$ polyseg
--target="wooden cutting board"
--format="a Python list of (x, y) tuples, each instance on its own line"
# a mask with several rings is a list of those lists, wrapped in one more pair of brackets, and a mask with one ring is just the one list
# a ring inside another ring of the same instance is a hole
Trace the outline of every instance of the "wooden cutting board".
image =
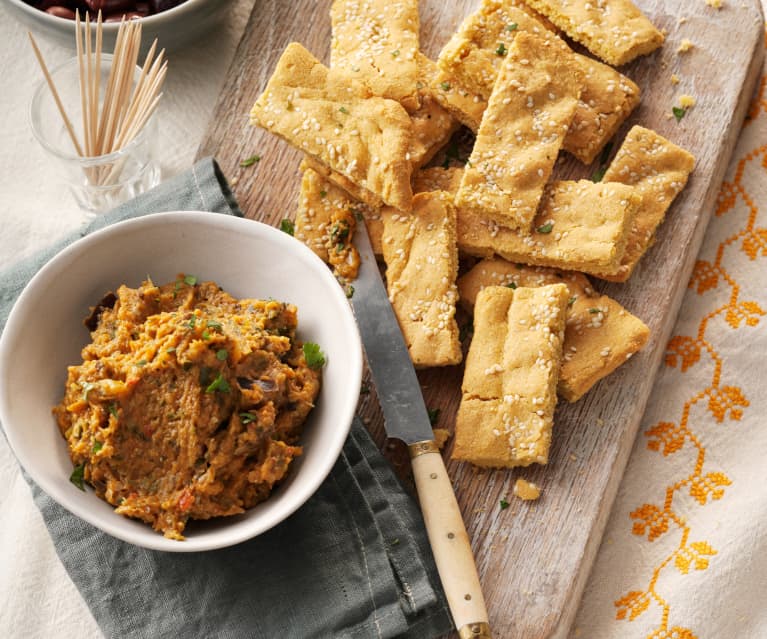
[[(621, 69), (642, 88), (642, 103), (616, 137), (616, 149), (630, 126), (637, 123), (655, 130), (693, 153), (699, 161), (687, 187), (674, 204), (652, 250), (645, 256), (628, 284), (595, 284), (647, 323), (653, 334), (645, 349), (575, 404), (561, 403), (556, 415), (553, 445), (548, 466), (514, 471), (480, 471), (467, 464), (447, 463), (472, 542), (496, 639), (566, 637), (598, 546), (708, 221), (762, 65), (764, 28), (760, 0), (730, 0), (720, 12), (697, 0), (641, 0), (637, 3), (668, 36), (664, 48)], [(248, 113), (288, 42), (299, 41), (327, 64), (330, 38), (329, 0), (257, 0), (198, 154), (216, 156), (247, 217), (278, 225), (282, 218), (294, 217), (300, 178), (300, 154), (276, 138), (248, 125)], [(421, 47), (433, 60), (463, 18), (477, 6), (477, 0), (421, 0)], [(452, 432), (460, 395), (461, 367), (423, 371), (419, 376), (427, 406), (442, 409), (438, 425)], [(386, 441), (375, 393), (361, 395), (360, 411), (379, 445), (404, 477), (409, 467), (400, 445)], [(513, 483), (519, 475), (536, 482), (544, 491), (538, 502), (521, 502), (511, 496)], [(698, 104), (678, 123), (670, 114), (680, 94), (694, 95)], [(587, 177), (594, 171), (569, 157), (558, 170), (561, 177)], [(257, 165), (241, 169), (238, 162), (257, 153), (262, 159)], [(695, 45), (691, 52), (677, 53), (679, 43), (686, 38)], [(499, 499), (506, 497), (512, 505), (501, 511)], [(679, 75), (679, 85), (671, 84), (671, 74)], [(449, 461), (452, 441), (443, 452)]]

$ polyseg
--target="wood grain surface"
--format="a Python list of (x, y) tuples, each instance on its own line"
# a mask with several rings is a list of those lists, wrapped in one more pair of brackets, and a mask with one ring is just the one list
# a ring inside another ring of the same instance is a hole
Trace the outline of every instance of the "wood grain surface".
[[(595, 287), (614, 298), (648, 324), (653, 334), (645, 349), (575, 404), (559, 403), (549, 465), (513, 471), (488, 471), (449, 461), (451, 440), (443, 451), (473, 546), (496, 639), (566, 637), (572, 622), (685, 289), (761, 67), (764, 30), (759, 0), (728, 2), (720, 12), (706, 6), (702, 0), (638, 0), (639, 5), (658, 27), (668, 32), (664, 48), (621, 69), (641, 86), (642, 103), (616, 137), (615, 150), (630, 126), (639, 122), (694, 153), (698, 162), (686, 189), (673, 205), (654, 245), (626, 284), (597, 283)], [(278, 225), (282, 218), (294, 217), (299, 186), (299, 153), (272, 135), (248, 125), (248, 111), (264, 87), (281, 52), (290, 41), (299, 41), (327, 64), (330, 39), (329, 0), (257, 0), (197, 156), (216, 156), (247, 217)], [(477, 0), (421, 0), (421, 49), (433, 59), (466, 14), (476, 8)], [(460, 396), (461, 366), (419, 372), (427, 407), (441, 409), (438, 426), (452, 431)], [(405, 477), (410, 467), (400, 445), (386, 440), (375, 393), (361, 394), (360, 414), (389, 459)], [(538, 483), (544, 492), (538, 502), (521, 502), (511, 496), (513, 483), (519, 475)], [(586, 177), (594, 171), (569, 157), (558, 166), (554, 177)], [(681, 93), (694, 96), (698, 104), (678, 123), (670, 114)], [(257, 153), (262, 159), (257, 165), (241, 169), (238, 162)], [(684, 37), (695, 47), (682, 55), (676, 50)], [(505, 497), (512, 505), (501, 511), (498, 500)], [(672, 73), (681, 77), (678, 85), (671, 84)]]

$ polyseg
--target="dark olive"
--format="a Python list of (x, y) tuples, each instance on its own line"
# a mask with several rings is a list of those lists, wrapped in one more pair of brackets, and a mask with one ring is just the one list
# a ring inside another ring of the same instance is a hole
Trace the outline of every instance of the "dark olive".
[(46, 9), (45, 12), (51, 15), (62, 18), (71, 19), (73, 20), (75, 17), (75, 13), (70, 9), (66, 7), (55, 5), (56, 6), (51, 6)]

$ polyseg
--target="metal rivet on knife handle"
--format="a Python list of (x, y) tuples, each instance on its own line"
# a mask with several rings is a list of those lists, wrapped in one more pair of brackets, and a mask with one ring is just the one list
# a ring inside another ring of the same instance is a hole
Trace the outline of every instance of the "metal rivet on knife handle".
[(439, 453), (439, 448), (434, 440), (429, 440), (425, 441), (421, 441), (408, 445), (409, 452), (411, 459), (423, 454), (432, 453)]
[(458, 631), (460, 639), (491, 639), (490, 629), (488, 624), (484, 622), (480, 622), (474, 623), (467, 624), (460, 628)]

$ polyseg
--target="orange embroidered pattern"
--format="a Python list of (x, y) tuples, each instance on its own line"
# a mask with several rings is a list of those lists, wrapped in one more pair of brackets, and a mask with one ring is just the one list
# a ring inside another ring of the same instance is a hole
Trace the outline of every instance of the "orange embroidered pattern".
[[(699, 295), (722, 286), (730, 289), (727, 302), (709, 312), (700, 320), (696, 336), (675, 335), (667, 345), (665, 362), (668, 367), (677, 368), (682, 374), (697, 364), (704, 355), (713, 363), (713, 373), (709, 384), (685, 402), (678, 422), (660, 421), (643, 434), (648, 438), (647, 447), (666, 456), (674, 454), (689, 444), (696, 449), (695, 463), (689, 475), (666, 487), (664, 504), (644, 504), (630, 513), (633, 533), (654, 541), (674, 527), (682, 533), (679, 544), (653, 571), (646, 589), (629, 592), (615, 602), (617, 619), (633, 621), (654, 603), (662, 610), (661, 624), (648, 635), (646, 639), (698, 639), (692, 630), (678, 626), (669, 627), (670, 604), (658, 590), (657, 585), (662, 572), (672, 566), (682, 574), (688, 574), (690, 570), (705, 570), (717, 552), (708, 542), (694, 539), (690, 525), (674, 508), (675, 496), (686, 490), (701, 506), (722, 498), (731, 481), (724, 472), (706, 472), (706, 449), (694, 432), (690, 417), (692, 407), (705, 401), (707, 409), (718, 424), (728, 420), (740, 420), (749, 403), (740, 388), (721, 384), (723, 360), (707, 337), (708, 324), (715, 318), (722, 317), (733, 330), (757, 326), (766, 312), (757, 302), (741, 299), (741, 288), (723, 265), (725, 251), (731, 247), (738, 248), (751, 260), (767, 256), (767, 228), (757, 226), (758, 209), (743, 184), (744, 172), (749, 163), (759, 162), (767, 170), (767, 144), (745, 156), (738, 164), (733, 181), (723, 183), (717, 202), (716, 216), (720, 217), (732, 210), (740, 199), (749, 214), (745, 226), (719, 244), (714, 261), (698, 260), (688, 286)], [(764, 94), (767, 80), (763, 77), (759, 92), (749, 112), (755, 117), (762, 109), (767, 110)]]

